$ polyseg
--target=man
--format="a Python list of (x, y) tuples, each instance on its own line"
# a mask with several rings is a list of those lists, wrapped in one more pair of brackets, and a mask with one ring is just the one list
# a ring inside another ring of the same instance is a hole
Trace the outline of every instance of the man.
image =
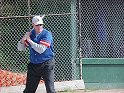
[(21, 51), (25, 50), (26, 47), (28, 47), (30, 51), (30, 63), (28, 65), (27, 78), (26, 83), (26, 87), (23, 93), (35, 93), (36, 90), (38, 86), (39, 82), (41, 78), (42, 77), (45, 83), (47, 93), (55, 93), (54, 84), (54, 55), (53, 42), (53, 38), (51, 33), (47, 30), (43, 28), (44, 23), (43, 22), (42, 18), (39, 16), (34, 16), (32, 19), (32, 24), (33, 28), (30, 32), (26, 32), (26, 33), (23, 37), (18, 43), (18, 50)]

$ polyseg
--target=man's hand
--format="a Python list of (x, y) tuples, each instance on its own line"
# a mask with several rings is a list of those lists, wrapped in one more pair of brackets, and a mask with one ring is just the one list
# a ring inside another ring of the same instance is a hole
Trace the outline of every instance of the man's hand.
[(26, 39), (26, 37), (24, 35), (22, 39), (21, 38), (21, 43), (24, 44)]
[(25, 40), (30, 39), (30, 32), (26, 32), (25, 36), (23, 36), (27, 39)]
[(30, 39), (30, 32), (26, 32), (26, 33), (21, 40), (21, 43), (25, 45), (26, 46), (28, 46), (28, 44), (27, 40)]

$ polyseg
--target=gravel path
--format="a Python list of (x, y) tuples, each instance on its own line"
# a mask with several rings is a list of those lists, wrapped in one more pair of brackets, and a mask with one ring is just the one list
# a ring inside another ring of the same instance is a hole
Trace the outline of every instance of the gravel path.
[(78, 90), (65, 92), (58, 92), (61, 93), (124, 93), (124, 89), (109, 89), (103, 90), (99, 89), (101, 90)]
[[(65, 90), (65, 92), (56, 92), (59, 93), (124, 93), (124, 89), (112, 89), (100, 90), (102, 89), (98, 90), (90, 90), (84, 89), (86, 90)], [(21, 88), (21, 90), (19, 89), (20, 90), (15, 89), (13, 89), (17, 91), (10, 90), (6, 91), (8, 90), (2, 91), (1, 89), (0, 93), (23, 93), (22, 90)], [(35, 92), (37, 93), (46, 93), (44, 92), (40, 90), (40, 91)]]

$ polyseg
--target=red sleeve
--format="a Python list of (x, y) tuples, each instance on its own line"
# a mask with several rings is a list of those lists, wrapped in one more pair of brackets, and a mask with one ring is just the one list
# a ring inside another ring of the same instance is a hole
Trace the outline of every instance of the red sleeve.
[(40, 43), (41, 44), (47, 47), (50, 47), (50, 43), (44, 40), (41, 40)]

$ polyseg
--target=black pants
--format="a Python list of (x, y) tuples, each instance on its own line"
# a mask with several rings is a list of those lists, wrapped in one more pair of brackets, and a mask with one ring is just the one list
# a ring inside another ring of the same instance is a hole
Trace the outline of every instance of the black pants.
[(26, 83), (26, 87), (24, 91), (22, 92), (25, 93), (35, 93), (39, 83), (42, 77), (45, 83), (47, 93), (55, 93), (54, 84), (54, 64), (53, 60), (48, 60), (50, 61), (47, 61), (41, 64), (35, 64), (29, 63), (28, 66), (27, 78)]

